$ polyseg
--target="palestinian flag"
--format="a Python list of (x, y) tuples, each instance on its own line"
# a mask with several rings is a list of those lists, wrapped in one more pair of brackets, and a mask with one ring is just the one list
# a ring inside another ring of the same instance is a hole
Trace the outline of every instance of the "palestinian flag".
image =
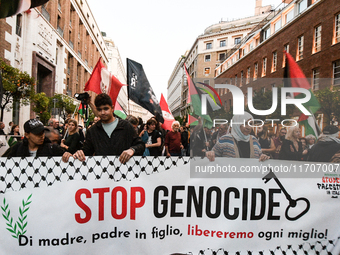
[(109, 95), (110, 96), (112, 100), (112, 104), (115, 105), (118, 95), (122, 86), (124, 86), (118, 79), (109, 72), (101, 61), (101, 57), (97, 63), (89, 79), (85, 85), (84, 91), (92, 91), (98, 94), (104, 93)]
[(86, 110), (86, 105), (84, 105), (84, 110), (83, 108), (81, 102), (78, 109), (79, 116), (80, 115), (84, 115)]
[[(320, 105), (317, 99), (314, 95), (311, 89), (311, 87), (309, 83), (301, 69), (290, 54), (286, 52), (285, 51), (286, 59), (286, 64), (284, 72), (284, 86), (287, 87), (303, 88), (309, 90), (311, 95), (311, 99), (307, 102), (302, 104), (311, 114), (314, 114), (320, 107)], [(303, 98), (306, 96), (302, 93), (292, 93), (294, 94), (290, 96), (296, 98)]]
[(0, 3), (0, 18), (4, 18), (9, 17), (14, 15), (28, 10), (35, 7), (45, 4), (49, 0), (1, 0)]
[(172, 124), (175, 120), (172, 114), (164, 97), (163, 94), (161, 94), (160, 105), (162, 112), (164, 120), (164, 122), (162, 126), (162, 128), (166, 130), (170, 130), (171, 132), (171, 128)]
[[(199, 93), (197, 88), (191, 79), (191, 78), (188, 73), (186, 66), (184, 65), (188, 86), (188, 97), (187, 102), (188, 104), (192, 104), (193, 108), (193, 112), (194, 114), (202, 117), (207, 122), (212, 124), (212, 121), (209, 115), (202, 115), (201, 110), (201, 94), (203, 93)], [(208, 101), (209, 103), (209, 98)]]
[(301, 114), (298, 121), (301, 126), (304, 126), (305, 130), (305, 136), (306, 136), (310, 134), (314, 135), (317, 139), (321, 133), (320, 129), (314, 117), (315, 116), (307, 116), (303, 114)]
[(116, 103), (114, 109), (114, 114), (120, 118), (122, 119), (126, 119), (127, 116), (122, 108), (118, 102), (118, 100), (116, 100)]

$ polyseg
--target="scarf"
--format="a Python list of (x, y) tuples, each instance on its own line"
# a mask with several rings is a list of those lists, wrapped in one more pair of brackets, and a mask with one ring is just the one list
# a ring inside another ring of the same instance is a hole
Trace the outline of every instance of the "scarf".
[(236, 123), (241, 123), (245, 122), (247, 125), (247, 121), (250, 119), (253, 119), (253, 116), (247, 112), (245, 112), (244, 115), (234, 115), (234, 117), (232, 119), (232, 125), (231, 134), (236, 141), (240, 141), (249, 142), (250, 136), (251, 135), (244, 135), (241, 131), (240, 126), (244, 124), (233, 124)]

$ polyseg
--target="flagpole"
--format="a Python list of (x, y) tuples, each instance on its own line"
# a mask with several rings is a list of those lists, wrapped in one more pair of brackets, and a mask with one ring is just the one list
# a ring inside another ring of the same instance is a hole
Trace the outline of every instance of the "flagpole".
[[(75, 111), (76, 113), (77, 109), (79, 109), (80, 102), (79, 104), (78, 102), (74, 111), (74, 113), (73, 113), (71, 118), (74, 119)], [(65, 134), (63, 138), (64, 140), (65, 138), (68, 133), (68, 129), (66, 129)]]
[(202, 127), (205, 139), (205, 146), (208, 152), (209, 149), (208, 146), (206, 146), (207, 141), (208, 143), (206, 135), (204, 128), (204, 125), (205, 119), (203, 119), (203, 123)]

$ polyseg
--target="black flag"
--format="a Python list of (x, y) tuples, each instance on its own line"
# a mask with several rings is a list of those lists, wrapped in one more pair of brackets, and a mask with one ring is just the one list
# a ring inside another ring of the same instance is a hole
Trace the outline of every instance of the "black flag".
[(32, 8), (42, 5), (49, 1), (50, 0), (0, 0), (0, 18), (4, 18), (9, 17)]
[(151, 113), (156, 116), (156, 117), (160, 122), (164, 123), (164, 120), (162, 116), (162, 111), (160, 107), (159, 103), (149, 82), (146, 76), (142, 65), (132, 60), (127, 59), (127, 73), (128, 93), (128, 97), (136, 103), (146, 109)]

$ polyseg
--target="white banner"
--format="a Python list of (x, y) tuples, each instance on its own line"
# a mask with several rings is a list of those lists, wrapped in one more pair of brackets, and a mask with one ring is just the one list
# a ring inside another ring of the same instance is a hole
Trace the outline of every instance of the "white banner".
[[(2, 217), (0, 221), (0, 254), (111, 254), (270, 254), (340, 254), (340, 218), (338, 214), (340, 207), (338, 197), (334, 192), (339, 192), (339, 177), (330, 178), (326, 177), (303, 179), (284, 178), (280, 180), (266, 173), (260, 178), (215, 178), (190, 178), (190, 164), (180, 163), (168, 170), (149, 175), (143, 174), (130, 181), (122, 180), (118, 182), (108, 178), (87, 178), (87, 180), (63, 180), (54, 172), (54, 168), (60, 168), (61, 172), (83, 173), (79, 176), (99, 176), (97, 161), (105, 159), (95, 156), (95, 160), (82, 164), (65, 167), (64, 163), (56, 164), (58, 158), (40, 160), (48, 172), (40, 174), (40, 180), (54, 173), (59, 181), (50, 183), (50, 187), (31, 188), (21, 184), (21, 190), (15, 191), (8, 189), (19, 180), (30, 180), (29, 175), (39, 176), (37, 172), (27, 173), (29, 169), (36, 161), (31, 159), (31, 165), (20, 159), (14, 160), (14, 167), (21, 167), (21, 171), (16, 172), (7, 164), (1, 164), (1, 180), (7, 184), (7, 191), (0, 195)], [(140, 169), (153, 163), (150, 157), (142, 163), (145, 158), (139, 158), (140, 163), (129, 163)], [(244, 160), (248, 165), (257, 164), (258, 160)], [(282, 161), (275, 161), (284, 164), (288, 162)], [(112, 161), (114, 157), (107, 157)]]

